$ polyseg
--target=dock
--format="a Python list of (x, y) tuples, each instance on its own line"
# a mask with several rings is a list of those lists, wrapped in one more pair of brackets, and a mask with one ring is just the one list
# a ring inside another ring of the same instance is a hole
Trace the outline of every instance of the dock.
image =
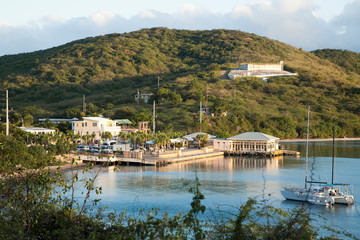
[(202, 149), (192, 149), (178, 150), (159, 152), (128, 151), (121, 155), (112, 154), (106, 155), (97, 155), (88, 153), (80, 154), (79, 155), (80, 160), (85, 163), (104, 164), (111, 165), (116, 164), (118, 165), (123, 164), (128, 165), (132, 164), (137, 165), (143, 165), (162, 166), (173, 163), (200, 159), (207, 158), (211, 157), (224, 156), (224, 152), (220, 151), (216, 151), (212, 148), (204, 148)]

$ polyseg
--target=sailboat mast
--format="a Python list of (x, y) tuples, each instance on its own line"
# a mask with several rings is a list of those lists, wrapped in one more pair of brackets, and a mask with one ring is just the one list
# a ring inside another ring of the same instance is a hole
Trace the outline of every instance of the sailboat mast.
[(331, 184), (334, 184), (334, 164), (335, 148), (335, 126), (333, 126), (333, 144), (332, 159), (332, 179)]
[(309, 130), (309, 117), (310, 105), (308, 105), (307, 118), (307, 126), (306, 141), (306, 166), (305, 181), (305, 188), (307, 188), (307, 182), (308, 166), (308, 146)]

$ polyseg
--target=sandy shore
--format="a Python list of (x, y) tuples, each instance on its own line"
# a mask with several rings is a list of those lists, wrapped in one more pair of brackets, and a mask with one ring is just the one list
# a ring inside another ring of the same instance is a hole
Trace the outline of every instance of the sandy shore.
[(80, 169), (87, 165), (87, 164), (81, 162), (77, 162), (77, 165), (75, 166), (73, 166), (69, 163), (67, 162), (62, 165), (58, 166), (51, 166), (47, 168), (52, 172), (55, 172), (56, 171), (58, 167), (60, 167), (59, 171), (62, 172), (71, 170)]
[[(278, 142), (306, 142), (306, 139), (282, 139)], [(315, 142), (328, 141), (333, 141), (333, 138), (320, 138), (316, 139), (310, 139), (307, 141), (311, 142)], [(360, 141), (360, 138), (335, 138), (335, 141)]]

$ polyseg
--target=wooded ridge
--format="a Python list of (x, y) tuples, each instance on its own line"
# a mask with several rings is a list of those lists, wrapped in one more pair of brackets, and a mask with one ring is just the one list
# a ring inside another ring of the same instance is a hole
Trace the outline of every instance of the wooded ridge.
[[(199, 127), (198, 114), (200, 101), (209, 107), (210, 116), (204, 116), (202, 130), (220, 137), (227, 137), (246, 131), (259, 131), (282, 138), (304, 137), (306, 130), (306, 115), (307, 105), (311, 105), (311, 137), (332, 137), (332, 124), (336, 124), (336, 137), (360, 137), (360, 95), (359, 54), (346, 51), (335, 51), (331, 50), (308, 52), (271, 39), (239, 31), (227, 30), (196, 31), (161, 28), (152, 28), (121, 34), (116, 34), (87, 38), (49, 49), (35, 52), (0, 57), (0, 83), (2, 89), (9, 89), (11, 104), (14, 110), (11, 116), (12, 123), (20, 124), (25, 115), (31, 115), (35, 119), (42, 117), (68, 117), (81, 116), (83, 94), (88, 104), (87, 115), (102, 115), (113, 118), (129, 118), (135, 123), (141, 120), (151, 121), (151, 104), (136, 104), (134, 97), (138, 90), (143, 93), (154, 93), (152, 98), (157, 104), (157, 129), (163, 131), (197, 131)], [(271, 63), (284, 60), (285, 70), (298, 73), (298, 76), (280, 77), (272, 77), (265, 82), (257, 78), (241, 78), (234, 80), (226, 79), (226, 72), (242, 63), (253, 62)], [(344, 57), (344, 53), (349, 54), (354, 57)], [(5, 98), (2, 90), (1, 99)], [(27, 124), (32, 124), (30, 117)]]

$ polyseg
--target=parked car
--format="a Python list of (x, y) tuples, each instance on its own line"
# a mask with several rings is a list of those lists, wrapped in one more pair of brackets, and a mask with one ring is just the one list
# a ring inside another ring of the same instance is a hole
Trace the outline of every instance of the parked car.
[(77, 151), (79, 152), (83, 152), (90, 151), (90, 147), (86, 145), (81, 145), (77, 146)]
[(103, 149), (102, 148), (101, 153), (106, 154), (113, 154), (113, 150), (111, 149)]
[(93, 146), (92, 148), (91, 146), (90, 152), (95, 154), (99, 154), (101, 152), (101, 148), (99, 147)]

